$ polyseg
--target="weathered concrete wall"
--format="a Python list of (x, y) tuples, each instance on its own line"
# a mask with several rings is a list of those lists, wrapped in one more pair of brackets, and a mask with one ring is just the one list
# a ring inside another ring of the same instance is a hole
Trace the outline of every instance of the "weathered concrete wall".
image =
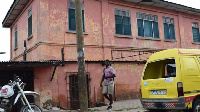
[[(85, 29), (84, 38), (85, 46), (86, 60), (100, 60), (111, 59), (112, 55), (111, 49), (122, 48), (153, 48), (157, 49), (180, 48), (200, 48), (198, 44), (193, 43), (192, 22), (200, 22), (200, 20), (198, 16), (181, 13), (177, 13), (176, 11), (169, 10), (131, 3), (112, 0), (109, 1), (105, 0), (101, 1), (89, 0), (83, 0), (84, 4), (84, 17)], [(33, 38), (27, 42), (27, 48), (29, 49), (35, 45), (40, 41), (39, 47), (35, 48), (35, 51), (31, 51), (27, 57), (28, 60), (57, 60), (61, 59), (59, 54), (57, 55), (62, 47), (65, 47), (65, 60), (76, 60), (76, 35), (74, 31), (69, 31), (68, 14), (68, 1), (64, 0), (39, 0), (41, 1), (33, 0), (27, 8), (13, 26), (12, 29), (12, 44), (11, 51), (12, 59), (18, 56), (23, 53), (23, 40), (27, 40), (27, 26), (28, 28), (27, 21), (27, 10), (32, 6), (33, 14)], [(159, 33), (160, 39), (154, 39), (148, 38), (138, 37), (136, 13), (138, 12), (155, 15), (159, 16), (158, 17), (159, 29)], [(115, 35), (115, 20), (114, 9), (116, 8), (121, 9), (130, 10), (131, 14), (131, 26), (132, 36), (119, 36)], [(176, 41), (167, 41), (164, 39), (164, 35), (163, 16), (166, 17), (174, 18), (175, 31)], [(18, 24), (18, 32), (19, 42), (18, 50), (13, 51), (14, 41), (14, 26)], [(132, 55), (124, 52), (122, 54)], [(20, 57), (19, 57), (14, 60), (20, 60)], [(129, 57), (125, 60), (131, 60)]]
[[(111, 2), (109, 5), (109, 32), (111, 40), (111, 42), (110, 44), (114, 46), (127, 47), (146, 48), (158, 48), (162, 49), (171, 48), (177, 48), (179, 44), (180, 41), (174, 42), (165, 42), (164, 35), (163, 16), (167, 17), (174, 18), (175, 24), (176, 40), (179, 40), (178, 31), (178, 25), (177, 16), (176, 12), (172, 12), (167, 10), (159, 9), (147, 6), (142, 6), (134, 4), (128, 3), (130, 4), (125, 3), (121, 3)], [(137, 12), (155, 15), (158, 15), (159, 31), (160, 40), (149, 39), (145, 38), (139, 38), (138, 36), (137, 23), (136, 14)], [(116, 8), (120, 9), (129, 10), (131, 13), (131, 28), (132, 34), (131, 39), (126, 36), (123, 37), (125, 38), (121, 38), (117, 36), (115, 36), (115, 22), (114, 9)]]
[[(139, 55), (134, 52), (123, 51), (111, 51), (114, 49), (137, 48), (152, 48), (157, 49), (180, 48), (200, 48), (199, 43), (193, 43), (192, 26), (192, 22), (196, 22), (200, 23), (200, 16), (191, 15), (161, 8), (157, 8), (149, 6), (141, 5), (113, 0), (83, 0), (84, 4), (84, 16), (85, 30), (84, 34), (85, 50), (85, 59), (88, 60), (96, 60), (95, 61), (108, 59), (118, 61), (124, 61), (120, 63), (115, 62), (112, 66), (116, 71), (117, 78), (115, 79), (116, 91), (116, 96), (117, 100), (121, 100), (131, 98), (138, 98), (139, 88), (139, 83), (143, 65), (134, 63), (127, 61), (142, 60), (146, 60), (151, 54), (151, 53)], [(23, 53), (24, 49), (22, 41), (27, 40), (27, 50), (28, 48), (27, 61), (50, 60), (61, 60), (61, 48), (64, 47), (65, 59), (67, 61), (77, 61), (76, 44), (76, 35), (74, 31), (69, 31), (68, 20), (69, 20), (68, 13), (68, 1), (64, 0), (33, 0), (22, 13), (11, 28), (11, 60), (23, 60)], [(52, 82), (50, 80), (54, 67), (39, 67), (34, 69), (35, 79), (35, 90), (41, 94), (41, 107), (45, 107), (50, 104), (54, 106), (60, 105), (60, 106), (69, 108), (70, 106), (68, 96), (69, 98), (69, 87), (66, 82), (67, 72), (77, 72), (77, 63), (70, 63), (65, 65), (67, 66), (57, 68)], [(139, 12), (158, 16), (159, 32), (160, 39), (156, 39), (138, 37), (136, 12)], [(90, 86), (91, 84), (91, 93), (90, 97), (94, 107), (95, 101), (97, 95), (97, 102), (101, 102), (104, 100), (101, 94), (101, 89), (99, 85), (101, 79), (103, 66), (99, 63), (86, 63), (86, 71), (90, 73), (91, 79)], [(131, 26), (132, 36), (119, 36), (115, 35), (115, 22), (114, 9), (116, 8), (121, 9), (130, 10), (131, 14)], [(164, 38), (163, 16), (167, 17), (174, 18), (176, 41), (166, 41)], [(33, 37), (28, 41), (28, 10), (32, 6), (33, 20)], [(17, 24), (18, 28), (18, 49), (14, 52), (14, 28)], [(96, 93), (93, 91), (95, 87)]]
[[(66, 66), (62, 67), (57, 67), (55, 74), (52, 81), (50, 81), (54, 68), (55, 67), (39, 67), (34, 69), (34, 74), (35, 78), (34, 80), (35, 88), (34, 86), (36, 92), (40, 93), (40, 106), (44, 108), (48, 105), (53, 106), (61, 106), (66, 108), (70, 108), (69, 84), (69, 79), (68, 75), (73, 74), (73, 72), (78, 72), (77, 65), (76, 63), (68, 63), (70, 64), (66, 64)], [(111, 65), (115, 69), (117, 77), (115, 79), (115, 83), (116, 91), (115, 95), (117, 100), (123, 100), (133, 98), (139, 98), (139, 90), (140, 78), (142, 71), (143, 67), (144, 66), (136, 63), (130, 63), (126, 62), (122, 63), (117, 63), (117, 62)], [(91, 106), (95, 106), (95, 103), (102, 102), (104, 102), (104, 99), (101, 93), (102, 89), (100, 87), (100, 83), (103, 72), (102, 71), (104, 67), (99, 63), (86, 63), (86, 72), (89, 73), (91, 80), (89, 83), (90, 85), (90, 97), (92, 104)]]
[[(29, 48), (33, 46), (37, 43), (38, 39), (37, 32), (38, 34), (38, 11), (38, 0), (31, 0), (28, 5), (27, 5), (23, 11), (11, 27), (11, 48), (10, 46), (11, 59), (12, 59), (18, 56), (24, 52), (24, 40), (28, 41), (27, 42), (27, 47)], [(32, 32), (33, 36), (29, 41), (28, 38), (28, 11), (31, 7), (32, 9)], [(18, 36), (18, 42), (17, 40), (18, 45), (16, 51), (15, 48), (15, 26), (17, 26)], [(24, 59), (19, 57), (19, 59), (18, 58), (16, 59), (21, 60)], [(37, 59), (39, 57), (34, 57), (34, 59)], [(38, 51), (37, 52), (38, 54)]]
[(196, 17), (192, 15), (185, 15), (181, 13), (179, 14), (183, 17), (180, 17), (180, 22), (179, 20), (180, 24), (180, 27), (179, 25), (180, 29), (180, 33), (181, 39), (180, 37), (181, 44), (181, 48), (194, 48), (198, 49), (200, 48), (199, 44), (200, 45), (198, 42), (196, 43), (193, 42), (193, 34), (191, 25), (193, 21), (194, 22), (200, 23), (200, 17)]

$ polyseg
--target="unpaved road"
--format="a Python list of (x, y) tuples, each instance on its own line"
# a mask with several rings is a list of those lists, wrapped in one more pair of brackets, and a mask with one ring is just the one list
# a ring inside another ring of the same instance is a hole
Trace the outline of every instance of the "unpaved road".
[[(111, 111), (124, 112), (149, 112), (149, 111), (143, 108), (142, 107), (142, 106), (139, 99), (131, 99), (133, 100), (118, 101), (113, 104), (113, 110)], [(98, 107), (90, 108), (90, 112), (106, 112), (107, 106), (101, 106), (103, 107)], [(171, 112), (182, 112), (180, 111), (168, 111)]]
[[(142, 107), (142, 106), (139, 99), (131, 99), (133, 100), (118, 101), (116, 101), (113, 105), (113, 110), (110, 111), (112, 112), (149, 112), (149, 111), (143, 108)], [(108, 106), (103, 106), (99, 107), (89, 108), (89, 112), (108, 112), (107, 107)], [(81, 111), (73, 110), (61, 110), (57, 111), (43, 111), (46, 112), (79, 112)], [(168, 111), (171, 112), (182, 112), (180, 111)]]

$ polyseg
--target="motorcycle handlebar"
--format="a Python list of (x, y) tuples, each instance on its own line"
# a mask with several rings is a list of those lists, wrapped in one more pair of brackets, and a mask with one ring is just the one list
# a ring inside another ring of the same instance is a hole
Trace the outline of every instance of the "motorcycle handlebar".
[(15, 73), (14, 76), (14, 80), (16, 80), (20, 77), (19, 76), (18, 77)]

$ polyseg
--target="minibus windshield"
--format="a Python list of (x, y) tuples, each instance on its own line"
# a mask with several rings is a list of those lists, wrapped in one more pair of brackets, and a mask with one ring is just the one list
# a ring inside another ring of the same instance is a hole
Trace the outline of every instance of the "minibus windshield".
[(165, 78), (170, 77), (176, 77), (176, 66), (175, 59), (163, 59), (165, 60), (160, 60), (151, 62), (147, 64), (143, 77), (144, 80), (151, 79)]

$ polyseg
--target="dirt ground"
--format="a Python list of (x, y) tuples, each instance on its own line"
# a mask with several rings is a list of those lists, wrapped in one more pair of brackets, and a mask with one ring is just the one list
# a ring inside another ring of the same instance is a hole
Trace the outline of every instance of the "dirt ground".
[[(139, 99), (134, 99), (130, 100), (118, 101), (114, 102), (113, 107), (113, 108), (110, 112), (149, 112), (149, 111), (143, 108), (142, 107), (142, 106)], [(103, 106), (99, 107), (89, 108), (89, 112), (109, 112), (107, 109), (107, 106)], [(80, 112), (77, 110), (59, 110), (57, 111), (43, 111), (46, 112)], [(171, 112), (182, 112), (180, 111), (168, 111)]]
[[(115, 111), (128, 112), (148, 112), (147, 110), (143, 109), (139, 99), (134, 99), (132, 100), (118, 101), (113, 104), (113, 110), (111, 111)], [(90, 109), (90, 112), (94, 112), (98, 111), (99, 112), (103, 112), (107, 111), (106, 108), (107, 110), (107, 106), (104, 106), (100, 107), (95, 107)]]
[[(118, 101), (113, 104), (113, 110), (111, 111), (122, 112), (149, 112), (149, 111), (143, 108), (142, 107), (142, 106), (139, 99), (131, 99), (133, 100)], [(88, 111), (93, 112), (106, 112), (107, 106), (101, 106), (103, 107), (98, 107), (90, 108), (90, 110)], [(171, 111), (167, 111), (170, 112), (180, 112), (182, 111), (169, 110)]]

